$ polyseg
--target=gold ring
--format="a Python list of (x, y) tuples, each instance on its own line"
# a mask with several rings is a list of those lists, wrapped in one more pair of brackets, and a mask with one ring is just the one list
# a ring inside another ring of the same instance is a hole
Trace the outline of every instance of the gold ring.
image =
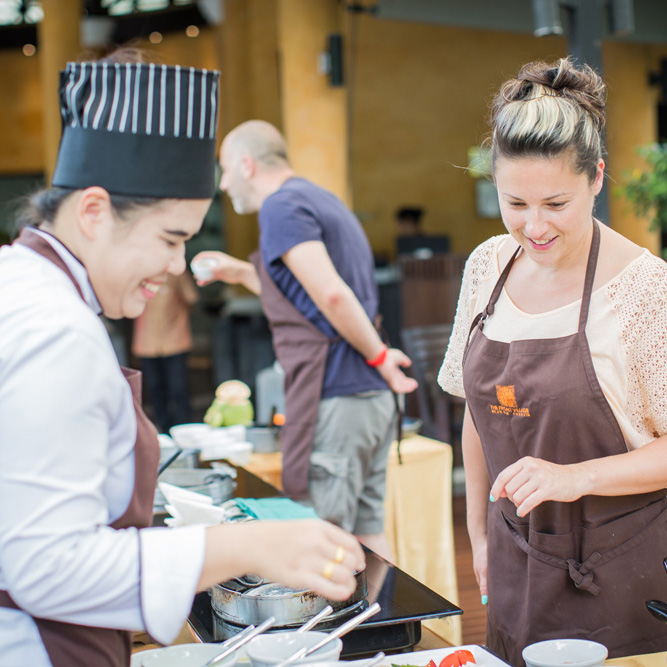
[(335, 556), (334, 561), (339, 564), (343, 562), (345, 558), (346, 554), (346, 550), (343, 546), (338, 546), (336, 551), (336, 555)]
[(332, 578), (335, 566), (335, 561), (328, 561), (323, 568), (322, 575), (325, 579), (329, 580)]

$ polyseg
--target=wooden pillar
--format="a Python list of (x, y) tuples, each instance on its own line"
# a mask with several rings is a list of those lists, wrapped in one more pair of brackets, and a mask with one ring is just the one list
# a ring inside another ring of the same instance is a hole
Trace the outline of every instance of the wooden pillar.
[(351, 198), (348, 174), (348, 139), (347, 94), (345, 86), (332, 87), (326, 74), (319, 71), (319, 56), (326, 48), (328, 35), (342, 32), (344, 15), (338, 0), (278, 0), (278, 39), (283, 126), (292, 165), (298, 174), (333, 192), (349, 205)]
[(61, 117), (59, 108), (58, 93), (59, 72), (68, 61), (78, 59), (80, 52), (80, 20), (82, 12), (82, 4), (80, 0), (58, 0), (58, 2), (43, 2), (44, 19), (38, 24), (38, 51), (42, 96), (44, 132), (44, 163), (46, 183), (50, 184), (55, 166), (61, 133)]
[[(218, 46), (222, 72), (221, 83), (221, 105), (220, 142), (231, 129), (243, 122), (252, 119), (266, 120), (282, 129), (279, 91), (276, 34), (276, 0), (225, 0), (225, 18), (219, 28)], [(225, 247), (230, 254), (243, 258), (258, 247), (258, 229), (255, 217), (246, 215), (240, 216), (235, 213), (228, 198), (224, 196), (225, 225)]]

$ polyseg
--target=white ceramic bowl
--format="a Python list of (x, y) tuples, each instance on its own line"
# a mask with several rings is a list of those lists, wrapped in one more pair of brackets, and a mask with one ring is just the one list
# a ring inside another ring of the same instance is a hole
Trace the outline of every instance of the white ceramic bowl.
[[(251, 667), (271, 667), (285, 660), (302, 647), (312, 647), (326, 637), (327, 633), (312, 631), (300, 633), (289, 631), (263, 634), (250, 641), (246, 648), (247, 655), (250, 660)], [(294, 665), (302, 665), (328, 661), (336, 661), (339, 657), (343, 646), (341, 638), (335, 638), (326, 646), (302, 660), (295, 661)]]
[[(202, 643), (176, 645), (164, 648), (135, 653), (132, 657), (131, 667), (200, 667), (222, 651), (220, 644)], [(231, 667), (236, 664), (236, 656), (232, 655), (217, 663), (216, 667)]]
[(567, 667), (592, 667), (603, 664), (608, 654), (607, 648), (602, 644), (588, 640), (574, 639), (553, 639), (531, 644), (523, 649), (522, 655), (528, 667), (561, 667), (567, 665)]

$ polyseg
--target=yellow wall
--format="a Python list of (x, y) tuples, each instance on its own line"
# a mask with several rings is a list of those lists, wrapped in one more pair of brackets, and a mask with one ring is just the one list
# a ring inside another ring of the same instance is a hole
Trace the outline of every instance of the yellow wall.
[(2, 49), (0, 53), (0, 137), (0, 174), (19, 174), (40, 173), (44, 170), (42, 96), (40, 84), (38, 57), (25, 57), (20, 50), (10, 50)]
[(348, 166), (347, 89), (343, 87), (331, 87), (327, 76), (318, 70), (318, 57), (325, 48), (327, 34), (340, 32), (342, 25), (341, 9), (337, 0), (279, 0), (278, 24), (282, 102), (285, 135), (293, 168), (300, 174), (334, 193), (349, 204), (348, 179)]
[[(465, 171), (468, 148), (478, 144), (486, 134), (487, 105), (498, 85), (531, 58), (553, 59), (566, 54), (566, 40), (389, 20), (343, 12), (334, 0), (226, 0), (224, 22), (217, 28), (203, 29), (197, 39), (168, 34), (160, 45), (148, 45), (164, 62), (222, 69), (221, 135), (248, 118), (264, 118), (286, 131), (296, 170), (349, 200), (359, 215), (376, 252), (392, 255), (395, 241), (393, 214), (399, 205), (416, 204), (426, 207), (424, 225), (427, 232), (450, 234), (454, 252), (467, 252), (490, 235), (504, 231), (500, 221), (478, 218), (474, 205), (474, 181)], [(647, 83), (648, 72), (657, 70), (660, 57), (667, 57), (667, 48), (626, 43), (605, 43), (603, 52), (604, 74), (609, 84), (608, 161), (611, 224), (622, 233), (657, 253), (657, 235), (648, 232), (646, 221), (634, 218), (626, 202), (613, 195), (614, 183), (621, 180), (625, 170), (641, 164), (634, 147), (655, 139), (655, 114), (658, 91)], [(0, 173), (28, 173), (44, 170), (42, 117), (38, 58), (25, 58), (19, 51), (0, 51)], [(326, 33), (339, 29), (345, 38), (346, 88), (333, 89), (317, 70), (316, 55), (324, 46)], [(226, 202), (228, 248), (241, 257), (257, 246), (255, 218), (236, 216)]]
[(646, 218), (639, 219), (633, 213), (629, 202), (618, 194), (617, 190), (629, 170), (645, 167), (635, 148), (657, 140), (657, 116), (658, 88), (648, 84), (648, 72), (658, 70), (660, 57), (667, 58), (667, 46), (662, 48), (634, 44), (606, 43), (604, 50), (605, 76), (608, 86), (607, 176), (610, 180), (610, 215), (613, 228), (634, 241), (660, 255), (659, 235), (649, 230), (649, 224)]
[[(225, 0), (225, 20), (219, 28), (219, 46), (221, 54), (222, 79), (221, 131), (218, 137), (221, 141), (227, 132), (240, 123), (250, 119), (262, 119), (282, 128), (279, 88), (279, 74), (277, 54), (276, 0)], [(226, 248), (229, 253), (238, 257), (245, 257), (258, 246), (258, 229), (255, 216), (240, 216), (235, 213), (228, 198), (224, 196)]]
[[(0, 49), (0, 174), (15, 174), (38, 173), (44, 171), (47, 160), (45, 154), (44, 121), (39, 54), (28, 58), (19, 50)], [(154, 45), (146, 41), (139, 41), (136, 45), (154, 55), (159, 61), (168, 64), (177, 64), (210, 68), (219, 68), (216, 46), (216, 32), (211, 28), (204, 28), (198, 38), (189, 38), (182, 34), (166, 35), (160, 44)], [(54, 107), (57, 107), (57, 85), (53, 84)], [(76, 53), (72, 53), (71, 58), (77, 57)]]
[(468, 148), (478, 144), (487, 134), (487, 109), (493, 92), (503, 80), (516, 73), (521, 64), (532, 59), (561, 57), (566, 52), (565, 40), (552, 37), (539, 39), (524, 35), (375, 19), (366, 15), (357, 19), (355, 44), (350, 47), (355, 55), (350, 65), (355, 83), (350, 93), (352, 108), (351, 131), (351, 167), (355, 210), (361, 218), (375, 251), (393, 255), (395, 233), (393, 215), (398, 206), (408, 204), (424, 206), (426, 210), (423, 221), (425, 232), (450, 234), (452, 251), (467, 253), (483, 240), (504, 230), (500, 221), (478, 218), (474, 205), (474, 180), (465, 172)]

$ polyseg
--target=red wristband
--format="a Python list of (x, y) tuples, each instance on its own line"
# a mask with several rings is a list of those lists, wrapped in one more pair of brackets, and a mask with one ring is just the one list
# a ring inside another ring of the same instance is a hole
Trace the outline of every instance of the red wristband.
[(382, 351), (378, 355), (377, 357), (371, 360), (366, 360), (367, 364), (372, 367), (376, 367), (380, 366), (385, 362), (388, 351), (387, 346), (384, 346)]

